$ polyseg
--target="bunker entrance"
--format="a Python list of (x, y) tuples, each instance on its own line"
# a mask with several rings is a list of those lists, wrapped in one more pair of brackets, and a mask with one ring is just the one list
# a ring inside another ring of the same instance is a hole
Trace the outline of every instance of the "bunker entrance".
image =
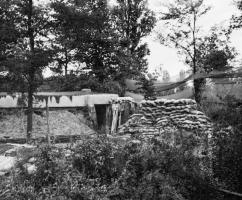
[(95, 108), (96, 112), (97, 120), (98, 129), (101, 130), (105, 128), (106, 122), (107, 118), (106, 120), (106, 113), (107, 105), (102, 104), (98, 105), (96, 103)]

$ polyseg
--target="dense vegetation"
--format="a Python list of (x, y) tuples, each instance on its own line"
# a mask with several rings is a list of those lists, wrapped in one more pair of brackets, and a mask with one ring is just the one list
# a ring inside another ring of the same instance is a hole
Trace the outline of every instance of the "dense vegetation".
[(71, 147), (66, 150), (50, 147), (43, 147), (37, 150), (35, 163), (37, 167), (36, 171), (30, 175), (21, 167), (13, 172), (10, 179), (6, 178), (1, 184), (2, 189), (1, 198), (8, 199), (146, 199), (162, 199), (166, 200), (171, 199), (202, 199), (217, 199), (222, 195), (213, 189), (214, 184), (210, 171), (205, 167), (201, 171), (201, 163), (205, 166), (208, 164), (205, 158), (198, 158), (192, 154), (193, 145), (195, 145), (192, 139), (178, 147), (168, 145), (167, 143), (154, 139), (147, 141), (137, 140), (122, 142), (118, 140), (107, 139), (106, 137), (98, 137), (100, 138), (90, 139), (74, 147)]
[(220, 104), (215, 102), (211, 104), (211, 102), (206, 105), (205, 101), (203, 107), (206, 113), (215, 123), (215, 130), (212, 136), (213, 156), (213, 165), (214, 177), (218, 179), (220, 183), (231, 190), (233, 190), (242, 193), (241, 183), (242, 177), (242, 156), (241, 152), (242, 144), (242, 111), (241, 100), (236, 99), (232, 96), (227, 96), (224, 103)]
[(214, 200), (239, 199), (239, 197), (220, 191), (220, 189), (226, 189), (233, 192), (241, 193), (241, 170), (242, 164), (241, 149), (242, 139), (241, 135), (242, 127), (242, 109), (240, 101), (230, 96), (225, 99), (225, 103), (221, 104), (207, 104), (203, 100), (203, 108), (207, 115), (212, 119), (215, 124), (215, 128), (210, 141), (211, 152), (208, 156), (200, 157), (193, 156), (193, 148), (197, 146), (195, 140), (191, 137), (179, 145), (170, 145), (165, 142), (155, 138), (145, 141), (140, 138), (124, 141), (121, 139), (110, 139), (105, 136), (101, 136), (96, 138), (86, 139), (82, 142), (76, 145), (71, 145), (65, 149), (52, 146), (42, 146), (37, 149), (34, 155), (32, 154), (25, 156), (24, 161), (34, 156), (36, 157), (35, 164), (37, 168), (32, 174), (28, 173), (22, 160), (8, 176), (1, 180), (1, 198), (6, 199), (124, 199), (162, 199), (167, 200), (192, 199), (212, 199)]

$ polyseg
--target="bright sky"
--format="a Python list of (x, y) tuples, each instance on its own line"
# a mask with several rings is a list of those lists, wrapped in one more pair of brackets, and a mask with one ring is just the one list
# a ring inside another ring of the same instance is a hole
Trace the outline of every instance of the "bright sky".
[[(171, 48), (166, 47), (159, 44), (159, 41), (155, 40), (155, 33), (144, 40), (148, 43), (151, 53), (148, 57), (149, 66), (149, 70), (152, 71), (156, 68), (160, 66), (164, 69), (168, 70), (172, 77), (177, 77), (181, 69), (187, 69), (187, 66), (184, 65), (182, 61), (178, 56), (176, 50)], [(215, 24), (222, 25), (228, 24), (229, 20), (233, 14), (235, 14), (237, 11), (236, 7), (233, 2), (235, 0), (205, 0), (205, 4), (212, 6), (212, 9), (207, 14), (201, 21), (200, 25), (204, 27), (207, 32), (211, 27), (215, 25)], [(238, 56), (239, 59), (242, 59), (242, 30), (240, 31), (234, 31), (231, 38), (233, 47), (234, 45), (238, 51), (241, 55)], [(148, 0), (150, 8), (156, 12), (159, 12), (163, 3), (167, 3), (169, 0)], [(157, 26), (155, 31), (161, 31)]]
[[(176, 49), (169, 48), (164, 46), (160, 45), (159, 41), (155, 40), (155, 31), (161, 31), (157, 26), (151, 36), (147, 37), (144, 41), (148, 43), (151, 52), (148, 58), (149, 67), (149, 71), (153, 71), (156, 67), (161, 67), (169, 72), (172, 78), (177, 79), (180, 69), (188, 69), (188, 67), (184, 65), (183, 61), (179, 57), (177, 53)], [(217, 25), (224, 25), (228, 24), (230, 17), (238, 11), (234, 4), (234, 0), (205, 0), (205, 3), (210, 6), (212, 6), (212, 8), (201, 21), (200, 26), (204, 27), (207, 32), (212, 26)], [(242, 60), (242, 29), (239, 31), (234, 31), (232, 35), (232, 45), (235, 46), (239, 53), (238, 59)], [(162, 3), (163, 4), (173, 0), (148, 0), (149, 7), (157, 13), (161, 10)], [(47, 2), (50, 0), (38, 0), (41, 2)], [(109, 0), (112, 5), (116, 0)]]

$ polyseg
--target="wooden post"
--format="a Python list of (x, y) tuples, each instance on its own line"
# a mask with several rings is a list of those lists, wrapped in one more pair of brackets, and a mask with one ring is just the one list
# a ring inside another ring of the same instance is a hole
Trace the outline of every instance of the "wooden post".
[(111, 134), (117, 133), (116, 132), (118, 123), (119, 111), (119, 104), (112, 104), (112, 121), (111, 130)]
[(98, 127), (97, 119), (95, 105), (89, 105), (88, 108), (89, 113), (89, 117), (90, 117), (93, 123), (94, 129), (96, 129), (97, 131)]
[(112, 114), (111, 105), (110, 104), (106, 106), (106, 120), (105, 124), (106, 122), (106, 128), (105, 126), (106, 132), (106, 134), (110, 134), (111, 126)]
[(48, 101), (48, 97), (46, 97), (46, 114), (47, 126), (47, 130), (46, 137), (48, 145), (50, 145), (50, 134), (49, 119), (49, 112)]

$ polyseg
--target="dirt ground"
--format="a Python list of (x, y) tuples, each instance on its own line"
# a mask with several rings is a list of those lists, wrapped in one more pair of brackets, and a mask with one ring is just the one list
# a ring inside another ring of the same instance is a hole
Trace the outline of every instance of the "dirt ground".
[[(96, 133), (92, 129), (87, 126), (85, 122), (84, 114), (80, 112), (81, 113), (74, 114), (68, 111), (63, 110), (59, 111), (49, 111), (49, 116), (50, 136), (64, 135), (68, 136), (69, 135), (89, 135)], [(1, 115), (0, 126), (0, 138), (26, 138), (26, 132), (27, 118), (24, 113), (18, 112), (19, 113)], [(33, 114), (33, 131), (32, 136), (33, 138), (44, 137), (47, 131), (47, 124), (46, 115), (44, 111), (43, 113)]]

